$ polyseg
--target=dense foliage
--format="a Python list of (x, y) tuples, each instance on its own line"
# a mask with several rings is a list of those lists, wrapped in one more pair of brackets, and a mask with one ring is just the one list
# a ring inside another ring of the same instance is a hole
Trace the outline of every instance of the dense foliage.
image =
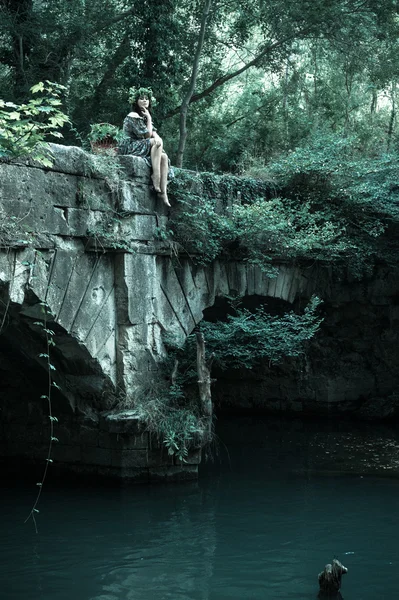
[[(370, 153), (395, 149), (397, 144), (396, 118), (398, 29), (397, 6), (390, 0), (332, 0), (328, 1), (250, 0), (244, 4), (233, 0), (211, 0), (195, 86), (187, 117), (188, 133), (184, 166), (204, 170), (241, 172), (254, 164), (259, 165), (296, 146), (317, 131), (357, 135), (363, 152)], [(1, 0), (0, 9), (0, 97), (18, 104), (25, 102), (30, 88), (39, 81), (52, 80), (67, 87), (66, 111), (75, 128), (65, 130), (68, 142), (80, 143), (79, 135), (86, 135), (92, 123), (106, 122), (119, 127), (128, 109), (128, 91), (131, 86), (151, 87), (159, 102), (155, 111), (173, 163), (177, 151), (179, 134), (179, 108), (188, 90), (205, 2), (194, 0), (155, 0), (150, 3), (121, 0)]]
[[(322, 321), (319, 309), (321, 302), (319, 298), (313, 296), (302, 312), (292, 311), (282, 315), (270, 315), (264, 306), (260, 306), (253, 312), (241, 307), (240, 298), (230, 299), (230, 307), (226, 319), (214, 322), (202, 321), (199, 327), (205, 338), (208, 358), (212, 358), (212, 365), (223, 370), (245, 368), (253, 368), (265, 359), (273, 363), (281, 362), (286, 356), (295, 357), (305, 352), (307, 343), (317, 332)], [(195, 388), (198, 377), (196, 370), (196, 346), (195, 335), (191, 333), (182, 347), (177, 346), (172, 338), (165, 336), (165, 342), (169, 352), (169, 358), (165, 365), (165, 372), (170, 374), (174, 364), (178, 361), (179, 370), (176, 376), (176, 387)]]
[(364, 157), (357, 151), (357, 138), (343, 138), (337, 135), (317, 135), (308, 143), (270, 163), (267, 167), (256, 169), (255, 174), (263, 179), (240, 178), (179, 172), (171, 187), (179, 206), (169, 224), (171, 238), (180, 243), (188, 254), (203, 264), (211, 261), (218, 256), (231, 256), (259, 265), (266, 273), (273, 274), (273, 261), (284, 259), (294, 262), (324, 261), (340, 269), (346, 268), (356, 278), (371, 272), (377, 262), (397, 261), (397, 246), (394, 232), (399, 224), (399, 157), (393, 153), (373, 158)]

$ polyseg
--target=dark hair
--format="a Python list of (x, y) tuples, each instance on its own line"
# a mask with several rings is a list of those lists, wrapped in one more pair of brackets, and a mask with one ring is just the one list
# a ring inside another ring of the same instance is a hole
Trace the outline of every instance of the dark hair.
[[(132, 105), (132, 111), (134, 112), (138, 112), (136, 113), (141, 114), (141, 110), (138, 104), (138, 100), (143, 96), (138, 96)], [(148, 110), (151, 111), (152, 104), (151, 103), (151, 97), (147, 96), (147, 98), (149, 102)]]

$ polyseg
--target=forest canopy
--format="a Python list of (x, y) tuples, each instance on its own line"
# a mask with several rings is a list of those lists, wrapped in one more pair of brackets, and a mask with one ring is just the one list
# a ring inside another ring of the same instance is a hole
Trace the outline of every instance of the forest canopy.
[[(396, 105), (398, 70), (398, 23), (397, 2), (390, 0), (250, 0), (244, 4), (235, 0), (153, 0), (147, 3), (121, 0), (0, 0), (0, 98), (18, 103), (27, 101), (31, 87), (41, 81), (53, 81), (66, 87), (64, 108), (73, 126), (65, 127), (65, 143), (79, 144), (93, 123), (106, 122), (119, 126), (128, 110), (128, 90), (131, 85), (151, 87), (159, 102), (154, 114), (173, 160), (176, 155), (179, 137), (179, 111), (192, 81), (194, 56), (198, 50), (198, 65), (193, 92), (188, 101), (187, 124), (188, 135), (184, 159), (184, 167), (202, 170), (245, 172), (305, 143), (308, 137), (320, 132), (356, 136), (360, 153), (368, 155), (397, 150)], [(198, 45), (202, 24), (203, 44)]]

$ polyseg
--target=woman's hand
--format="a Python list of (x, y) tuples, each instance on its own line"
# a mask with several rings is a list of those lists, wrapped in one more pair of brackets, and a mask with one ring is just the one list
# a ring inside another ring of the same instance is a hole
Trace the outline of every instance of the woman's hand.
[(154, 144), (158, 149), (162, 144), (162, 139), (155, 133), (153, 133)]
[(147, 120), (147, 124), (149, 122), (151, 122), (151, 116), (147, 108), (143, 107), (141, 109), (142, 116)]

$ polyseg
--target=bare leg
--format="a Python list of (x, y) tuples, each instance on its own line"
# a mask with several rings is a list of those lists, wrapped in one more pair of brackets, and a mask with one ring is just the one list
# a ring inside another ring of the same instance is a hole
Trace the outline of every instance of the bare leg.
[(170, 207), (171, 206), (168, 199), (167, 192), (167, 187), (168, 165), (168, 158), (166, 154), (162, 152), (160, 163), (160, 182), (161, 192), (159, 195), (162, 199), (166, 206)]
[(151, 176), (155, 190), (159, 193), (161, 192), (161, 188), (160, 183), (161, 175), (160, 170), (162, 150), (162, 145), (158, 147), (153, 143), (151, 150), (151, 154), (152, 168), (153, 172)]
[(161, 157), (160, 170), (160, 184), (162, 194), (167, 192), (167, 188), (168, 166), (168, 158), (166, 154), (162, 153)]

